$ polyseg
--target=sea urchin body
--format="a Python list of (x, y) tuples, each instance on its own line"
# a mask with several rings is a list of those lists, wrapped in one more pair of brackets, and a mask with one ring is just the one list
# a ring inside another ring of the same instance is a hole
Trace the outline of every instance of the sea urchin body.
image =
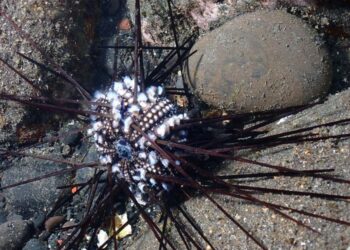
[[(107, 116), (91, 116), (92, 126), (88, 133), (92, 135), (96, 146), (100, 154), (99, 160), (102, 165), (112, 165), (112, 172), (117, 173), (118, 177), (126, 180), (130, 185), (130, 189), (141, 204), (145, 204), (148, 194), (147, 190), (151, 188), (155, 190), (169, 190), (168, 184), (158, 182), (152, 178), (147, 177), (147, 173), (151, 173), (159, 175), (172, 175), (173, 171), (169, 168), (169, 161), (150, 147), (151, 143), (144, 135), (154, 141), (159, 138), (163, 139), (170, 136), (170, 130), (175, 126), (180, 124), (181, 120), (188, 119), (187, 114), (180, 111), (180, 109), (168, 99), (162, 96), (164, 91), (162, 87), (149, 86), (144, 93), (139, 91), (135, 101), (133, 93), (134, 89), (134, 81), (126, 76), (122, 82), (114, 82), (113, 86), (105, 92), (96, 92), (93, 109), (97, 112)], [(179, 140), (184, 140), (185, 131), (179, 131), (177, 136)], [(132, 125), (138, 126), (141, 131), (136, 130)]]

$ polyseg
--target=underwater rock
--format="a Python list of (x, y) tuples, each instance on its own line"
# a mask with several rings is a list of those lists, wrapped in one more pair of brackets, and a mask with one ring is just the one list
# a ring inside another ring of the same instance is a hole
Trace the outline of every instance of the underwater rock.
[[(48, 59), (52, 58), (57, 64), (66, 69), (74, 65), (75, 72), (71, 72), (78, 81), (88, 85), (91, 73), (93, 72), (91, 59), (88, 58), (93, 32), (94, 14), (89, 10), (94, 8), (93, 3), (80, 1), (43, 1), (20, 0), (15, 2), (0, 1), (0, 10), (6, 10), (7, 15), (15, 20), (24, 32), (45, 52), (46, 56), (42, 55), (25, 39), (14, 28), (2, 15), (0, 19), (0, 38), (1, 42), (0, 51), (0, 57), (7, 63), (18, 70), (33, 83), (33, 87), (20, 77), (2, 62), (0, 62), (0, 92), (20, 96), (34, 96), (38, 94), (37, 88), (46, 93), (52, 93), (63, 98), (71, 97), (75, 93), (69, 85), (46, 70), (41, 69), (18, 54), (20, 52), (38, 62), (43, 63), (49, 66)], [(0, 102), (0, 141), (16, 141), (16, 132), (18, 128), (31, 123), (28, 118), (33, 116), (34, 111), (28, 114), (28, 110), (17, 104), (5, 102)], [(55, 68), (51, 63), (50, 68)]]
[(23, 249), (24, 250), (46, 250), (47, 248), (44, 242), (41, 241), (37, 239), (30, 239), (32, 240), (28, 241)]
[(17, 220), (13, 221), (9, 221), (0, 225), (0, 249), (9, 249), (7, 250), (21, 249), (25, 243), (31, 236), (33, 232), (32, 227), (32, 225), (26, 221), (20, 220)]
[(217, 108), (222, 108), (240, 113), (275, 109), (305, 104), (326, 94), (331, 84), (331, 66), (329, 60), (329, 55), (322, 42), (317, 36), (316, 32), (300, 19), (282, 11), (258, 11), (253, 13), (246, 14), (238, 17), (205, 35), (194, 45), (191, 52), (197, 52), (188, 59), (186, 71), (187, 77), (196, 94), (206, 103)]
[[(38, 182), (32, 182), (27, 184), (4, 190), (4, 195), (6, 199), (6, 210), (20, 215), (25, 219), (29, 219), (35, 216), (36, 213), (46, 211), (50, 208), (61, 192), (56, 188), (59, 186), (68, 184), (69, 175), (54, 176)], [(13, 167), (6, 170), (3, 175), (2, 182), (2, 187), (19, 182), (25, 179), (29, 179), (41, 176), (55, 171), (59, 171), (67, 167), (63, 164), (52, 162), (47, 162), (27, 157), (17, 161), (13, 161)]]

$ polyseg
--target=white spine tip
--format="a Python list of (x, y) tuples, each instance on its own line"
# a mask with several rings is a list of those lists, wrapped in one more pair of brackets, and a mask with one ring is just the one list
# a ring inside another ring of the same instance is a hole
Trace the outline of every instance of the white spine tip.
[(153, 187), (154, 186), (157, 184), (157, 183), (155, 179), (151, 178), (150, 177), (149, 181)]
[(156, 92), (157, 90), (155, 86), (153, 86), (149, 87), (146, 91), (146, 93), (148, 97), (151, 101), (155, 101), (156, 99)]
[(149, 138), (153, 141), (154, 141), (158, 138), (157, 137), (156, 135), (152, 133), (148, 133)]
[(140, 111), (140, 107), (137, 105), (131, 105), (131, 106), (128, 110), (129, 113), (134, 114), (138, 114)]
[(158, 160), (157, 153), (155, 151), (151, 151), (148, 155), (148, 157), (150, 165), (154, 165), (157, 164)]
[(94, 95), (94, 97), (96, 100), (105, 98), (105, 96), (102, 92), (98, 91), (96, 91)]
[(142, 180), (146, 180), (146, 171), (143, 169), (138, 170), (140, 171), (140, 177)]
[(164, 92), (164, 88), (160, 86), (158, 86), (157, 89), (157, 93), (160, 97), (161, 94), (162, 96)]
[(164, 190), (168, 192), (169, 190), (170, 192), (170, 186), (168, 184), (164, 183), (161, 184)]
[(120, 170), (120, 169), (118, 165), (116, 164), (115, 163), (112, 167), (112, 173), (117, 173), (118, 172), (119, 174)]
[(147, 102), (148, 100), (147, 96), (145, 95), (147, 94), (141, 93), (139, 95), (138, 93), (137, 101), (140, 102)]
[(169, 164), (169, 160), (165, 159), (162, 158), (161, 161), (162, 165), (167, 168), (168, 168)]
[(121, 102), (119, 98), (115, 98), (117, 99), (113, 99), (111, 103), (112, 107), (112, 108), (117, 109), (119, 110), (121, 106)]
[(97, 141), (99, 144), (103, 144), (103, 137), (100, 135), (97, 136)]
[(145, 187), (146, 185), (144, 183), (140, 182), (137, 184), (139, 190), (143, 193), (145, 193)]
[(94, 134), (94, 130), (92, 129), (88, 129), (87, 131), (87, 135), (90, 136)]
[(131, 117), (127, 117), (124, 121), (124, 126), (123, 131), (124, 129), (124, 133), (129, 133), (130, 127), (132, 123), (132, 119)]
[(132, 88), (133, 90), (134, 85), (134, 81), (136, 80), (131, 79), (131, 78), (127, 76), (123, 78), (123, 82), (125, 83), (126, 88)]
[(119, 93), (120, 90), (124, 89), (123, 83), (121, 82), (114, 82), (113, 86), (113, 90), (117, 93)]
[(147, 157), (146, 153), (144, 152), (140, 152), (138, 155), (138, 157), (142, 159), (146, 159)]
[(167, 124), (171, 127), (173, 127), (175, 124), (175, 119), (176, 118), (172, 117), (167, 120)]
[(164, 124), (160, 125), (156, 130), (156, 132), (161, 138), (162, 136), (162, 138), (166, 136), (167, 132), (167, 126)]
[(113, 120), (112, 125), (113, 128), (115, 129), (119, 127), (119, 120)]

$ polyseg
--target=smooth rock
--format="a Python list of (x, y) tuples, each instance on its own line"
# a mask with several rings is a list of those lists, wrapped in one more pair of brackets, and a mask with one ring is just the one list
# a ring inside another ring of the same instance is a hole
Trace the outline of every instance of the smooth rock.
[(12, 221), (23, 220), (23, 216), (15, 213), (12, 212), (14, 211), (10, 211), (7, 215), (7, 221)]
[(29, 222), (22, 220), (15, 220), (13, 221), (9, 221), (0, 225), (0, 249), (12, 250), (21, 249), (25, 243), (31, 236), (33, 232), (32, 227), (32, 226)]
[[(3, 190), (6, 198), (6, 208), (7, 210), (20, 215), (25, 219), (29, 219), (33, 217), (38, 213), (47, 211), (54, 204), (60, 193), (57, 187), (68, 183), (68, 175), (62, 175), (58, 176), (55, 176), (15, 187)], [(53, 162), (47, 162), (26, 157), (19, 160), (14, 160), (12, 163), (13, 165), (3, 173), (2, 184), (4, 186), (10, 185), (21, 181), (30, 179), (67, 168), (66, 164), (61, 164)]]
[(60, 129), (59, 134), (61, 142), (67, 145), (71, 146), (75, 146), (79, 144), (82, 137), (82, 133), (80, 132), (80, 128), (78, 124), (74, 123), (72, 124), (66, 124)]
[(28, 241), (23, 249), (24, 250), (46, 250), (49, 248), (47, 248), (45, 243), (37, 239), (30, 239), (32, 240)]
[(300, 19), (283, 11), (258, 11), (237, 17), (199, 39), (191, 50), (197, 52), (189, 58), (185, 72), (196, 94), (206, 103), (217, 108), (222, 108), (240, 113), (276, 109), (305, 104), (326, 94), (331, 84), (331, 70), (328, 53), (315, 31)]
[[(94, 145), (90, 147), (87, 144), (83, 143), (81, 148), (85, 148), (79, 152), (83, 152), (87, 153), (85, 158), (84, 161), (84, 162), (89, 163), (98, 161), (99, 156), (96, 148)], [(95, 174), (95, 170), (92, 168), (81, 168), (76, 171), (75, 181), (78, 183), (83, 182), (85, 182), (91, 179)]]

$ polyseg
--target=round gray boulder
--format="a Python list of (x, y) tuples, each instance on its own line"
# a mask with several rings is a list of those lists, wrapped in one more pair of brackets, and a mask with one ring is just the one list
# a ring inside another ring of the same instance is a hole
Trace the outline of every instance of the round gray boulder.
[(187, 78), (197, 95), (206, 103), (217, 108), (222, 108), (240, 113), (276, 109), (305, 104), (326, 94), (330, 86), (331, 80), (331, 70), (328, 53), (315, 31), (300, 19), (283, 11), (259, 11), (240, 16), (201, 37), (191, 50), (197, 52), (188, 59), (186, 71)]

